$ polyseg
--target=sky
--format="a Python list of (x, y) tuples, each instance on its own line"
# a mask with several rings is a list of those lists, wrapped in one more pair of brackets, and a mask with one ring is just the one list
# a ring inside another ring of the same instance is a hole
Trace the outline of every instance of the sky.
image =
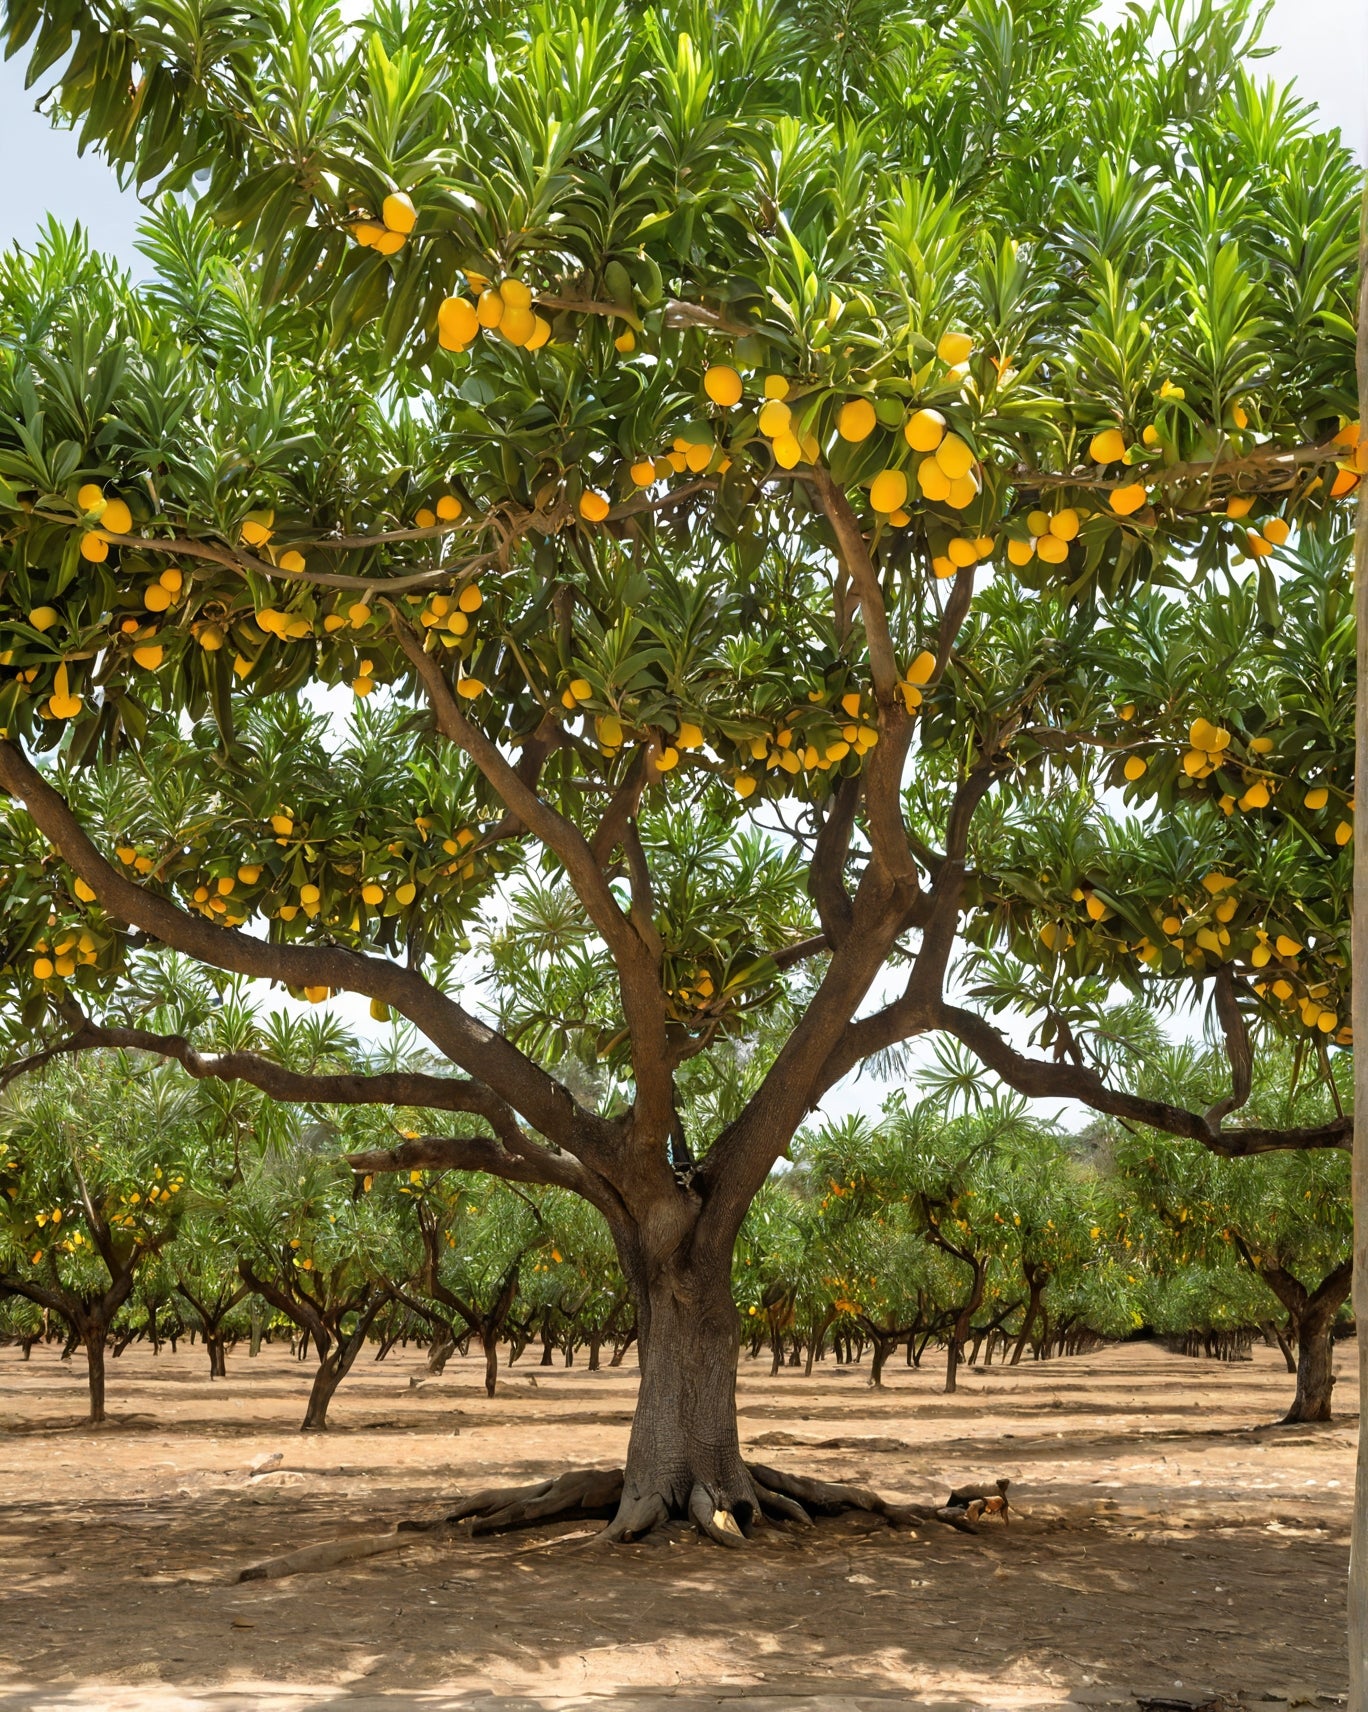
[[(81, 220), (96, 246), (113, 253), (138, 272), (147, 267), (133, 245), (140, 208), (135, 196), (120, 189), (111, 170), (95, 155), (78, 156), (72, 135), (55, 130), (34, 109), (35, 91), (24, 90), (21, 60), (0, 63), (0, 170), (5, 182), (5, 196), (0, 199), (0, 248), (15, 240), (28, 246), (50, 212), (66, 222)], [(1254, 68), (1261, 75), (1296, 81), (1300, 95), (1316, 103), (1327, 127), (1335, 125), (1368, 162), (1368, 0), (1275, 0), (1264, 41), (1278, 50)], [(825, 1103), (830, 1113), (875, 1108), (887, 1089), (865, 1083), (840, 1089)], [(362, 1000), (333, 1002), (346, 1022), (366, 1034), (374, 1033)], [(1113, 18), (1123, 13), (1126, 0), (1100, 0), (1099, 10)]]

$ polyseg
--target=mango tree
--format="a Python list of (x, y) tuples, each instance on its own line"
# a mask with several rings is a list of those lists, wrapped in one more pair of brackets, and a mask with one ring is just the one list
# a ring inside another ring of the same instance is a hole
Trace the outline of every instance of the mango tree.
[(105, 1357), (112, 1326), (130, 1299), (141, 1272), (156, 1262), (177, 1235), (188, 1198), (187, 1176), (197, 1158), (188, 1089), (172, 1086), (162, 1071), (133, 1066), (124, 1054), (108, 1053), (87, 1059), (79, 1066), (58, 1063), (39, 1079), (11, 1085), (0, 1099), (0, 1294), (21, 1297), (65, 1321), (84, 1350), (88, 1364), (89, 1422), (97, 1426), (105, 1421)]
[[(1231, 1094), (1205, 1111), (1146, 1101), (1082, 1052), (1020, 1048), (946, 986), (955, 944), (991, 936), (1016, 876), (993, 873), (994, 829), (1048, 796), (1140, 759), (1128, 685), (1165, 632), (1135, 631), (1157, 586), (1264, 590), (1258, 568), (1296, 531), (1325, 535), (1368, 455), (1355, 426), (1349, 337), (1355, 172), (1347, 152), (1244, 70), (1256, 34), (1241, 5), (1199, 9), (1160, 52), (1161, 7), (1105, 29), (1079, 0), (896, 5), (843, 39), (834, 73), (828, 19), (784, 0), (610, 13), (570, 4), (537, 16), (311, 8), (306, 23), (245, 3), (228, 24), (58, 0), (25, 0), (5, 13), (35, 72), (73, 47), (53, 100), (134, 181), (195, 197), (164, 204), (143, 235), (157, 278), (138, 290), (63, 235), (0, 267), (0, 691), (4, 972), (16, 1054), (135, 1045), (290, 1103), (402, 1105), (452, 1115), (452, 1130), (366, 1153), (361, 1172), (462, 1169), (579, 1194), (605, 1217), (637, 1309), (643, 1376), (613, 1537), (683, 1514), (731, 1544), (763, 1513), (795, 1513), (781, 1476), (747, 1467), (737, 1444), (731, 1251), (749, 1204), (815, 1104), (860, 1065), (919, 1034), (946, 1031), (1026, 1094), (1071, 1099), (1232, 1152), (1345, 1143), (1349, 1120), (1277, 1133), (1225, 1123), (1243, 1099), (1240, 1028), (1231, 1023)], [(154, 946), (318, 1000), (346, 990), (410, 1021), (449, 1070), (299, 1071), (260, 1051), (214, 1059), (180, 1031), (133, 1027), (120, 1003)], [(1209, 818), (1230, 768), (1258, 771), (1257, 726), (1219, 718), (1209, 683), (1145, 707), (1144, 744), (1205, 788)], [(689, 1081), (777, 1013), (784, 1026), (747, 1102), (716, 1130), (689, 1129)], [(523, 979), (491, 1018), (462, 989), (473, 942)], [(1182, 988), (1219, 976), (1195, 931), (1153, 942), (1164, 979)], [(481, 912), (517, 869), (527, 927), (480, 933)]]

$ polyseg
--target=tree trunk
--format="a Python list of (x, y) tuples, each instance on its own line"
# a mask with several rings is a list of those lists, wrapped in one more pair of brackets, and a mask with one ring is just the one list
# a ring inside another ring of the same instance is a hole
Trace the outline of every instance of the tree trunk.
[(226, 1342), (221, 1332), (205, 1330), (204, 1341), (208, 1353), (211, 1379), (226, 1378)]
[(341, 1348), (335, 1348), (332, 1353), (319, 1364), (311, 1389), (305, 1416), (300, 1431), (326, 1431), (329, 1405), (347, 1370), (347, 1364), (343, 1365)]
[(492, 1399), (496, 1393), (498, 1358), (498, 1349), (497, 1336), (491, 1332), (481, 1331), (481, 1344), (485, 1358), (485, 1388), (488, 1397)]
[(730, 1289), (729, 1254), (705, 1260), (683, 1257), (678, 1249), (669, 1259), (650, 1267), (637, 1255), (624, 1256), (624, 1272), (633, 1283), (637, 1306), (641, 1378), (624, 1473), (624, 1488), (615, 1527), (634, 1534), (669, 1516), (693, 1517), (705, 1531), (734, 1538), (737, 1529), (746, 1532), (757, 1509), (756, 1494), (740, 1453), (735, 1400), (736, 1371), (740, 1350), (739, 1318)]
[(1297, 1382), (1294, 1402), (1283, 1420), (1286, 1424), (1328, 1422), (1332, 1419), (1331, 1396), (1334, 1384), (1332, 1335), (1334, 1318), (1333, 1314), (1308, 1316), (1298, 1328), (1296, 1375)]
[(87, 1325), (82, 1337), (88, 1364), (89, 1404), (89, 1421), (93, 1426), (105, 1422), (105, 1363), (106, 1329), (102, 1322)]

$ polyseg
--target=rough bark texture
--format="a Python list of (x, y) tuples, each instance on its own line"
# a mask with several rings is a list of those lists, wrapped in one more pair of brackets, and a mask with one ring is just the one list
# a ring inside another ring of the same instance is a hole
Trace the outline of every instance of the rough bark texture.
[(94, 1426), (105, 1422), (105, 1363), (106, 1329), (102, 1322), (87, 1323), (82, 1339), (88, 1363), (89, 1409), (89, 1422)]
[(633, 1538), (668, 1518), (691, 1517), (705, 1534), (733, 1543), (748, 1531), (759, 1507), (756, 1491), (741, 1456), (735, 1408), (736, 1367), (740, 1348), (737, 1311), (730, 1290), (729, 1265), (717, 1256), (677, 1250), (667, 1258), (650, 1260), (633, 1244), (629, 1246), (627, 1274), (637, 1300), (641, 1374), (640, 1389), (630, 1437), (621, 1500), (610, 1531), (615, 1538)]
[(1287, 1424), (1329, 1422), (1332, 1417), (1331, 1397), (1334, 1384), (1332, 1331), (1334, 1319), (1332, 1315), (1308, 1317), (1299, 1329), (1296, 1372), (1297, 1380), (1294, 1402), (1284, 1419)]

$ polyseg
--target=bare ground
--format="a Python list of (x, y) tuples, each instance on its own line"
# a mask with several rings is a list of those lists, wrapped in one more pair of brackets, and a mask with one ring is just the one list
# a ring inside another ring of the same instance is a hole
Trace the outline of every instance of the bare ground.
[[(767, 1531), (743, 1553), (722, 1552), (684, 1531), (631, 1547), (585, 1548), (592, 1523), (488, 1540), (417, 1535), (400, 1552), (289, 1580), (234, 1584), (239, 1568), (292, 1548), (439, 1514), (455, 1493), (623, 1459), (637, 1373), (517, 1366), (498, 1399), (484, 1399), (477, 1362), (453, 1362), (442, 1379), (409, 1387), (425, 1370), (420, 1351), (360, 1362), (337, 1396), (328, 1435), (298, 1436), (310, 1373), (280, 1348), (230, 1354), (228, 1381), (210, 1384), (202, 1349), (133, 1350), (109, 1366), (110, 1426), (84, 1428), (84, 1363), (0, 1348), (0, 1712), (209, 1712), (387, 1712), (425, 1706), (508, 1712), (547, 1707), (694, 1712), (743, 1699), (771, 1712), (882, 1712), (901, 1706), (1032, 1708), (1168, 1703), (1266, 1712), (1334, 1703), (1345, 1693), (1344, 1592), (1355, 1439), (1349, 1346), (1337, 1349), (1342, 1420), (1329, 1428), (1276, 1428), (1292, 1387), (1277, 1355), (1257, 1348), (1251, 1364), (1192, 1361), (1143, 1344), (1040, 1365), (963, 1372), (957, 1397), (940, 1394), (941, 1371), (891, 1366), (883, 1393), (868, 1390), (866, 1371), (823, 1362), (812, 1380), (743, 1359), (739, 1387), (743, 1444), (754, 1458), (796, 1471), (861, 1481), (893, 1496), (943, 1500), (953, 1484), (1010, 1475), (1022, 1520), (972, 1538), (935, 1527), (900, 1534), (852, 1518), (800, 1533)], [(254, 1477), (248, 1463), (278, 1450), (280, 1468)]]

